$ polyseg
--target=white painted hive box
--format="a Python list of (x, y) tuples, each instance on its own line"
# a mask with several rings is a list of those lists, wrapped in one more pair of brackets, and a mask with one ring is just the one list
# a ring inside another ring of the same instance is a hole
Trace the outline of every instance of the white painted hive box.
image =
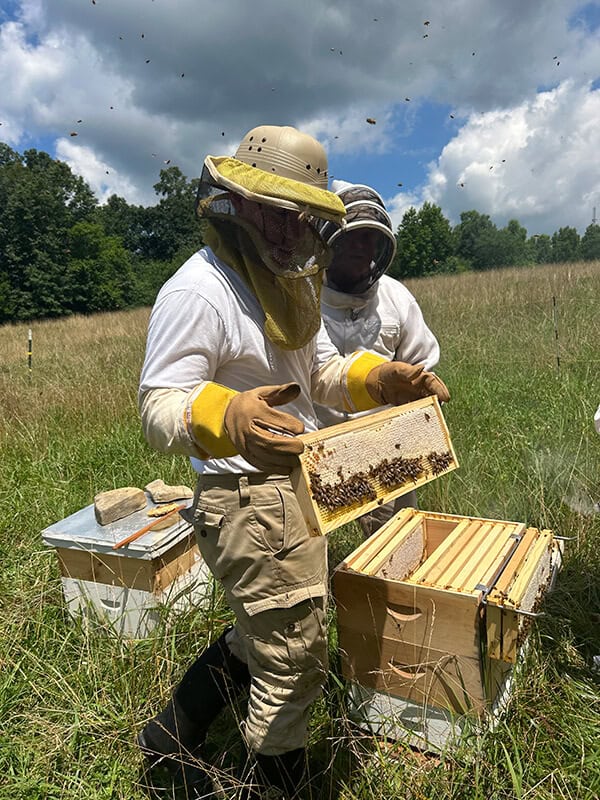
[(333, 591), (337, 607), (339, 644), (344, 676), (362, 687), (402, 699), (405, 703), (447, 711), (454, 715), (482, 715), (492, 707), (503, 688), (545, 594), (552, 586), (561, 563), (562, 545), (549, 530), (531, 529), (520, 523), (434, 513), (407, 508), (402, 510), (336, 568), (333, 579)]
[(458, 467), (458, 463), (438, 400), (432, 396), (417, 401), (364, 416), (302, 436), (305, 448), (299, 459), (301, 464), (291, 473), (291, 480), (308, 528), (313, 535), (325, 534), (394, 499)]
[(113, 545), (145, 526), (151, 520), (146, 513), (155, 505), (148, 496), (147, 508), (105, 526), (97, 524), (92, 504), (41, 531), (44, 544), (56, 550), (67, 609), (72, 616), (82, 615), (107, 627), (111, 632), (131, 638), (143, 638), (150, 633), (164, 613), (175, 613), (208, 603), (212, 595), (212, 578), (198, 550), (192, 526), (181, 518), (168, 528), (156, 531), (151, 530), (138, 539), (116, 550)]

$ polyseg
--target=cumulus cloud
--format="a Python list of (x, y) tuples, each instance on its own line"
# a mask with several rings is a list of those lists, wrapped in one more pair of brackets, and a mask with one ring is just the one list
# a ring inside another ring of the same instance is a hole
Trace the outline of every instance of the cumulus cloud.
[(394, 229), (397, 229), (401, 222), (404, 215), (411, 207), (420, 208), (424, 202), (421, 195), (417, 192), (401, 192), (386, 200), (386, 207), (392, 221)]
[[(395, 214), (411, 200), (438, 199), (454, 214), (458, 208), (451, 195), (463, 171), (469, 199), (520, 209), (539, 202), (537, 183), (506, 161), (505, 174), (511, 177), (512, 194), (501, 182), (493, 192), (483, 170), (492, 164), (493, 141), (484, 134), (482, 121), (507, 137), (519, 138), (518, 124), (525, 125), (531, 138), (535, 118), (542, 124), (544, 112), (536, 106), (538, 92), (571, 95), (587, 91), (600, 63), (600, 42), (578, 0), (546, 0), (543, 4), (509, 0), (450, 0), (443, 4), (378, 3), (369, 8), (360, 0), (312, 0), (291, 4), (277, 0), (212, 2), (143, 0), (83, 2), (76, 0), (15, 0), (13, 14), (0, 13), (0, 137), (19, 150), (38, 142), (68, 156), (74, 169), (92, 180), (100, 197), (114, 190), (133, 202), (156, 202), (152, 186), (165, 162), (178, 165), (187, 176), (199, 175), (204, 154), (232, 154), (243, 133), (258, 123), (295, 124), (322, 138), (331, 153), (346, 159), (365, 152), (375, 156), (395, 153), (405, 133), (419, 124), (419, 102), (447, 104), (464, 126), (431, 167), (427, 185), (391, 200)], [(578, 144), (571, 138), (569, 159), (559, 163), (570, 167)], [(376, 126), (366, 125), (366, 117), (376, 118)], [(76, 125), (77, 141), (67, 138)], [(480, 144), (486, 152), (474, 153)]]
[(298, 127), (318, 139), (328, 151), (340, 154), (355, 154), (365, 152), (383, 154), (390, 149), (397, 135), (396, 118), (391, 108), (375, 107), (365, 102), (362, 106), (353, 105), (339, 114), (327, 114), (298, 121)]
[(111, 194), (117, 194), (123, 197), (127, 197), (131, 203), (140, 203), (142, 198), (138, 197), (138, 189), (127, 177), (118, 173), (111, 165), (100, 160), (91, 148), (77, 145), (70, 140), (61, 137), (56, 144), (56, 155), (59, 160), (66, 162), (74, 173), (83, 177), (101, 203), (105, 202)]
[(29, 126), (42, 128), (47, 121), (47, 109), (64, 75), (62, 55), (53, 36), (36, 46), (27, 41), (24, 26), (13, 21), (3, 24), (0, 28), (0, 77), (3, 87), (2, 99), (0, 103), (3, 126), (10, 127), (12, 139), (17, 142), (31, 132)]
[(600, 117), (600, 91), (568, 81), (553, 90), (542, 93), (512, 109), (470, 116), (458, 135), (445, 146), (437, 162), (431, 166), (427, 183), (422, 192), (422, 199), (439, 204), (456, 223), (462, 210), (473, 209), (492, 215), (497, 224), (505, 224), (510, 218), (517, 218), (532, 233), (551, 233), (559, 227), (567, 224), (583, 229), (590, 223), (594, 206), (600, 203), (600, 176), (596, 168), (598, 141), (597, 121)]

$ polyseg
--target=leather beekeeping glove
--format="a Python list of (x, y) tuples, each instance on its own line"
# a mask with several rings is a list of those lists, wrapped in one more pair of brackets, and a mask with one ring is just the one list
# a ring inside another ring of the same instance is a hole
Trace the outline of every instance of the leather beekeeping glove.
[(398, 405), (436, 394), (440, 402), (448, 402), (450, 398), (449, 392), (443, 381), (431, 372), (424, 371), (424, 364), (412, 365), (403, 362), (394, 361), (381, 364), (370, 370), (365, 379), (365, 385), (370, 396), (381, 405)]
[(224, 414), (224, 426), (227, 434), (237, 451), (250, 463), (262, 472), (270, 474), (287, 473), (298, 463), (297, 456), (304, 450), (304, 445), (296, 436), (305, 430), (302, 422), (290, 414), (277, 410), (274, 406), (283, 405), (295, 399), (300, 393), (300, 385), (293, 383), (281, 385), (265, 386), (235, 394), (231, 399)]

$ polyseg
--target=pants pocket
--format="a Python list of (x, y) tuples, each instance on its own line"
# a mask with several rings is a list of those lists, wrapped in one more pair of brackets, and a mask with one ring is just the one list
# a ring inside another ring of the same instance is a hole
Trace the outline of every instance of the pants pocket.
[(277, 486), (269, 486), (269, 497), (253, 504), (251, 521), (254, 532), (259, 537), (262, 544), (273, 554), (278, 554), (285, 548), (286, 538), (286, 517), (282, 494)]
[(216, 579), (222, 579), (226, 573), (226, 564), (224, 560), (219, 558), (220, 545), (219, 540), (226, 521), (226, 514), (220, 510), (210, 510), (197, 505), (193, 515), (193, 525), (199, 550), (204, 560)]
[(253, 633), (249, 638), (249, 650), (256, 669), (267, 684), (276, 685), (298, 686), (301, 692), (322, 682), (327, 669), (327, 644), (325, 614), (325, 599), (321, 597), (300, 603), (288, 609), (272, 609), (255, 616), (252, 623)]

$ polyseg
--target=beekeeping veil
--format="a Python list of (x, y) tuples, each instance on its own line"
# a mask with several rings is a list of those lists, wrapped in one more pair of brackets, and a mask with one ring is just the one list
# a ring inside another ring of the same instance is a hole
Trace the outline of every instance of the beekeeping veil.
[(316, 140), (292, 127), (259, 126), (245, 135), (234, 157), (207, 157), (204, 163), (196, 207), (198, 216), (207, 222), (206, 242), (220, 259), (242, 276), (259, 301), (265, 314), (265, 334), (273, 343), (287, 350), (295, 350), (306, 344), (317, 333), (320, 323), (320, 295), (323, 270), (329, 262), (329, 251), (315, 227), (316, 219), (335, 221), (339, 226), (345, 214), (343, 202), (327, 189), (327, 159), (324, 149)]
[(375, 250), (370, 266), (369, 274), (360, 291), (365, 291), (377, 281), (391, 265), (396, 252), (397, 244), (391, 219), (388, 214), (381, 196), (372, 188), (366, 185), (349, 183), (342, 181), (333, 181), (332, 189), (344, 203), (346, 212), (343, 228), (331, 220), (318, 221), (317, 226), (325, 242), (334, 250), (346, 234), (359, 229), (372, 229), (378, 233)]

